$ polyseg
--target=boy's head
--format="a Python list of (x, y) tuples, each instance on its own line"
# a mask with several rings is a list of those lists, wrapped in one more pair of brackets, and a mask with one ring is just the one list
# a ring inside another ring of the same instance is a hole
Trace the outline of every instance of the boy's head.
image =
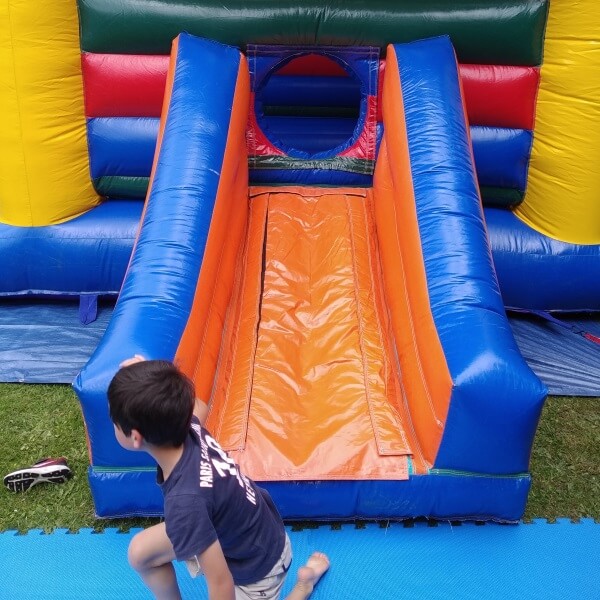
[(108, 389), (110, 417), (127, 438), (133, 430), (137, 430), (147, 443), (157, 446), (180, 446), (184, 441), (189, 430), (195, 399), (194, 384), (170, 362), (161, 360), (144, 360), (119, 369), (113, 378)]

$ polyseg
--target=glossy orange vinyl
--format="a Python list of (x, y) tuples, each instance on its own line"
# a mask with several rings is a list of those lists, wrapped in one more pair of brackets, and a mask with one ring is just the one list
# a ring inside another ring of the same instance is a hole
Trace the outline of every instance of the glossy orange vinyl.
[(191, 312), (180, 342), (175, 359), (180, 368), (194, 380), (197, 395), (204, 400), (210, 398), (221, 345), (224, 323), (234, 284), (235, 269), (240, 247), (243, 242), (248, 220), (248, 178), (245, 133), (249, 102), (249, 75), (245, 57), (241, 56), (230, 123), (217, 193), (210, 227)]
[(431, 312), (415, 204), (401, 87), (397, 61), (393, 47), (388, 47), (387, 66), (382, 98), (385, 132), (378, 158), (373, 185), (375, 214), (387, 300), (399, 358), (403, 394), (423, 456), (430, 465), (434, 462), (442, 436), (453, 385)]
[(242, 253), (238, 262), (234, 292), (228, 314), (223, 338), (222, 353), (210, 407), (207, 427), (225, 449), (240, 450), (245, 446), (252, 391), (252, 382), (259, 323), (262, 286), (263, 252), (267, 206), (266, 197), (252, 202), (250, 212), (246, 239)]
[(251, 223), (245, 257), (239, 268), (244, 272), (237, 295), (241, 309), (232, 309), (207, 426), (249, 474), (257, 480), (380, 479), (405, 479), (408, 475), (407, 454), (411, 454), (410, 442), (404, 432), (408, 427), (394, 373), (394, 365), (383, 349), (388, 348), (386, 323), (382, 321), (381, 283), (372, 279), (379, 272), (373, 225), (366, 200), (371, 190), (319, 188), (255, 188), (251, 190)]

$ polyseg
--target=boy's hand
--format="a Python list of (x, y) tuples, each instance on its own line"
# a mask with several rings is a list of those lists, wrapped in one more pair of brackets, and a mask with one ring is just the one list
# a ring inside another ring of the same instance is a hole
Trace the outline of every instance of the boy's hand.
[(144, 356), (137, 354), (134, 355), (134, 356), (128, 359), (127, 359), (120, 363), (119, 368), (123, 368), (146, 360)]

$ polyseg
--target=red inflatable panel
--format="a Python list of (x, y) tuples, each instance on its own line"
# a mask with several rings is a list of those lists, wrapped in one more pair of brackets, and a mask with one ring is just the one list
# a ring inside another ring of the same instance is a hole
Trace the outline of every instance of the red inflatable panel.
[(347, 77), (348, 74), (343, 67), (327, 57), (315, 54), (309, 54), (294, 59), (279, 69), (277, 74), (284, 75), (310, 75), (333, 76), (338, 76)]
[[(83, 53), (82, 57), (86, 110), (86, 117), (118, 116), (160, 117), (169, 56), (103, 54)], [(470, 124), (533, 130), (534, 125), (536, 96), (539, 83), (539, 68), (495, 65), (464, 65), (459, 66)], [(300, 59), (293, 60), (294, 74), (301, 68), (308, 68), (312, 74), (337, 75), (331, 65), (338, 67), (331, 60), (319, 61), (317, 56), (308, 55), (303, 66)], [(379, 91), (383, 88), (384, 61), (381, 62)], [(381, 113), (377, 120), (381, 122)]]
[(536, 100), (540, 74), (539, 68), (511, 66), (462, 64), (460, 68), (463, 89), (470, 125), (476, 125), (534, 130)]
[[(461, 64), (459, 68), (462, 81), (463, 92), (470, 125), (489, 126), (533, 130), (535, 119), (535, 108), (540, 76), (539, 68), (514, 66)], [(383, 89), (383, 80), (385, 68), (385, 61), (381, 61), (379, 90)], [(380, 101), (377, 121), (381, 122), (381, 110), (382, 102)]]
[(86, 117), (128, 116), (137, 117), (160, 117), (169, 63), (169, 55), (130, 55), (82, 53), (82, 62)]

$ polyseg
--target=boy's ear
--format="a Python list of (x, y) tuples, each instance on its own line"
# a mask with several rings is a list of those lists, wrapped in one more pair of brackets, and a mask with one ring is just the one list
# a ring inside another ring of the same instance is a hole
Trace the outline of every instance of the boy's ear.
[(144, 439), (142, 435), (138, 430), (134, 429), (132, 429), (130, 436), (134, 449), (141, 449), (144, 443)]

